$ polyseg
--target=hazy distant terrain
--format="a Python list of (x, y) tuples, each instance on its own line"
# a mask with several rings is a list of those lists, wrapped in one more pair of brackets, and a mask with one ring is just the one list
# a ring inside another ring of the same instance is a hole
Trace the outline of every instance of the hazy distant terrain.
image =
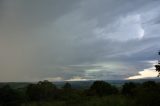
[[(94, 81), (59, 81), (57, 82), (53, 82), (53, 84), (55, 84), (58, 88), (62, 88), (65, 83), (68, 82), (72, 85), (73, 88), (78, 89), (88, 89)], [(118, 87), (121, 87), (124, 83), (129, 82), (142, 83), (149, 80), (150, 81), (160, 82), (160, 79), (159, 78), (155, 78), (153, 79), (144, 79), (128, 80), (106, 80), (106, 82), (110, 82), (109, 83)], [(13, 88), (17, 88), (15, 89), (20, 88), (21, 88), (25, 87), (30, 84), (32, 83), (30, 82), (0, 82), (0, 87), (1, 87), (7, 84), (11, 86)]]

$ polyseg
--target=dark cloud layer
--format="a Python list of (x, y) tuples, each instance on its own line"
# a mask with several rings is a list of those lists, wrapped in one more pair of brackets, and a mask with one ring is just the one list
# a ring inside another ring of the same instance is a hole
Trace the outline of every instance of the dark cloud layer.
[(159, 48), (160, 33), (159, 29), (160, 25), (159, 23), (160, 9), (158, 0), (91, 0), (26, 0), (1, 0), (0, 3), (0, 81), (34, 81), (46, 79), (51, 80), (76, 80), (99, 79), (124, 79), (133, 75), (137, 75), (139, 71), (152, 67), (153, 63), (151, 61), (157, 60), (157, 52)]

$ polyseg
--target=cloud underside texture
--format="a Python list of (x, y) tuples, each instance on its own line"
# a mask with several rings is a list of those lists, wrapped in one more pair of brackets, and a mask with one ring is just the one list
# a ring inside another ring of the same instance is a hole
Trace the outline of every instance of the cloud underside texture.
[(76, 80), (98, 79), (96, 80), (105, 79), (124, 79), (138, 74), (139, 72), (149, 68), (154, 64), (151, 61), (158, 59), (157, 52), (160, 46), (160, 29), (159, 31), (160, 23), (160, 9), (159, 5), (160, 1), (156, 0), (89, 0), (33, 0), (1, 0), (0, 3), (0, 73), (0, 81), (35, 81), (47, 79), (55, 81), (58, 80)]

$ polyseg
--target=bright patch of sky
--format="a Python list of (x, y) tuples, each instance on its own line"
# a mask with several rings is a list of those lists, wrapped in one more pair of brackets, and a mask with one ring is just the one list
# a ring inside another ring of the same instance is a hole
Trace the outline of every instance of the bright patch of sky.
[[(127, 77), (129, 78), (125, 78), (130, 80), (133, 79), (139, 79), (150, 78), (154, 78), (158, 76), (158, 72), (155, 71), (155, 67), (151, 67), (151, 68), (144, 69), (143, 71), (138, 72), (138, 75)], [(157, 64), (157, 61), (150, 61), (149, 64), (150, 62), (153, 66)]]

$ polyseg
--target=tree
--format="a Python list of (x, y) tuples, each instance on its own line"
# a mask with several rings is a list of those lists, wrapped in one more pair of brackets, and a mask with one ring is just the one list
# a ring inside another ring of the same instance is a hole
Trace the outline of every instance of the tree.
[(122, 87), (122, 94), (129, 96), (133, 96), (134, 92), (135, 94), (134, 89), (136, 88), (136, 84), (132, 82), (128, 82), (130, 83), (125, 83)]
[(104, 81), (95, 81), (91, 86), (89, 90), (89, 95), (105, 96), (106, 95), (114, 94), (118, 92), (117, 88)]
[(64, 83), (66, 84), (61, 88), (66, 89), (71, 89), (72, 88), (70, 83), (66, 82), (68, 83)]
[(0, 104), (2, 104), (2, 106), (19, 106), (21, 102), (21, 98), (18, 92), (10, 87), (9, 85), (5, 85), (4, 87), (0, 88)]
[(160, 74), (160, 64), (159, 62), (156, 66), (155, 64), (156, 72), (157, 70), (159, 74), (158, 75), (159, 78)]
[(148, 88), (157, 87), (157, 83), (156, 85), (155, 81), (147, 81), (145, 82), (141, 85), (145, 88)]
[(53, 98), (55, 93), (57, 89), (57, 87), (53, 84), (51, 82), (44, 80), (46, 81), (41, 81), (36, 84), (32, 84), (28, 85), (27, 90), (28, 91), (26, 91), (30, 100), (35, 100), (36, 101), (49, 99)]
[(159, 86), (153, 81), (146, 81), (148, 82), (144, 82), (141, 86), (137, 88), (136, 97), (137, 104), (139, 104), (139, 106), (160, 106), (160, 86)]
[[(159, 74), (158, 75), (159, 78), (160, 74), (160, 60), (158, 60), (158, 64), (156, 66), (155, 64), (156, 72), (157, 70)], [(160, 56), (160, 51), (158, 53)]]

